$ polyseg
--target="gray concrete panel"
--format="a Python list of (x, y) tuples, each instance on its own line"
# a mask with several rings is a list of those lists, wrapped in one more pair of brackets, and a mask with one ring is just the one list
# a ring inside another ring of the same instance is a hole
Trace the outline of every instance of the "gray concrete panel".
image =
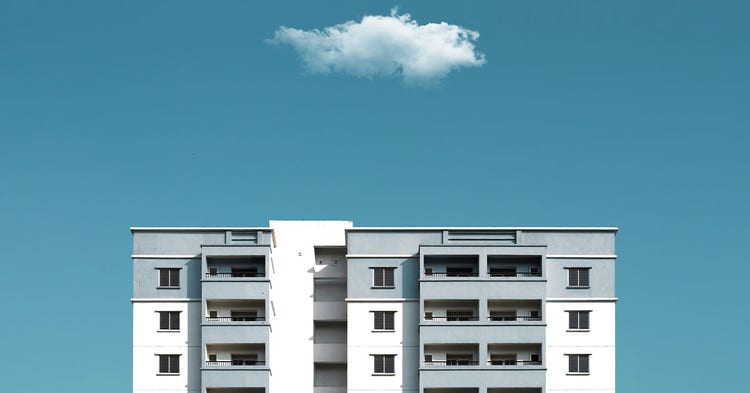
[[(133, 298), (201, 298), (200, 277), (200, 259), (139, 259), (134, 259), (133, 266)], [(159, 277), (158, 272), (159, 268), (180, 268), (179, 279), (180, 286), (175, 288), (158, 288), (158, 281)]]
[(610, 255), (615, 253), (615, 231), (573, 231), (521, 231), (520, 244), (547, 245), (547, 254), (558, 255)]
[(270, 368), (262, 366), (249, 366), (245, 367), (239, 366), (234, 366), (230, 367), (213, 367), (207, 368), (205, 367), (201, 369), (202, 389), (217, 387), (259, 387), (267, 390), (269, 385)]
[(442, 244), (442, 231), (437, 230), (431, 231), (404, 231), (394, 230), (385, 232), (381, 231), (351, 231), (347, 232), (347, 254), (370, 255), (416, 255), (419, 251), (419, 246), (425, 244)]
[(421, 299), (480, 299), (480, 301), (490, 299), (544, 299), (546, 283), (543, 279), (511, 280), (480, 280), (475, 278), (471, 280), (452, 279), (421, 280), (420, 285)]
[(438, 326), (432, 325), (428, 326), (424, 325), (420, 326), (420, 340), (421, 344), (438, 344), (445, 343), (449, 344), (468, 343), (490, 344), (515, 343), (525, 343), (544, 344), (545, 340), (545, 332), (546, 326), (539, 324), (532, 326), (504, 325), (486, 325), (482, 326), (475, 324), (464, 326), (456, 324)]
[(503, 367), (465, 366), (445, 367), (436, 365), (434, 369), (420, 368), (421, 384), (422, 388), (451, 387), (479, 387), (481, 391), (489, 387), (545, 387), (545, 369), (541, 366), (507, 366)]
[(203, 298), (209, 300), (214, 299), (266, 299), (270, 290), (270, 282), (267, 278), (263, 279), (246, 278), (244, 281), (238, 278), (225, 280), (219, 279), (204, 279), (202, 283), (203, 291)]
[[(572, 298), (601, 297), (615, 297), (615, 259), (559, 259), (547, 258), (547, 273), (548, 281), (547, 296), (553, 298), (561, 298), (568, 297)], [(568, 288), (568, 272), (566, 268), (570, 267), (590, 267), (589, 274), (590, 288)]]
[(270, 326), (264, 322), (258, 322), (254, 324), (226, 323), (221, 324), (213, 323), (202, 325), (202, 339), (203, 345), (210, 344), (239, 343), (262, 343), (268, 346), (269, 332)]

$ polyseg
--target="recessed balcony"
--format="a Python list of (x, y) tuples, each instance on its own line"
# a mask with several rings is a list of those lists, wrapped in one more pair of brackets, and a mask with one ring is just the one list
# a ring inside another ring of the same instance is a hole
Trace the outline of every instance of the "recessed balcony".
[(525, 323), (539, 323), (543, 321), (541, 313), (541, 300), (491, 300), (488, 300), (488, 314), (487, 318), (489, 322), (500, 324)]
[(426, 367), (455, 367), (476, 366), (480, 365), (479, 356), (479, 344), (424, 344), (424, 354), (423, 365)]
[(487, 364), (492, 367), (511, 367), (518, 368), (540, 366), (542, 365), (541, 352), (542, 351), (541, 344), (488, 344), (488, 357)]
[(491, 255), (487, 257), (487, 267), (488, 277), (494, 279), (517, 279), (542, 278), (542, 269), (541, 256), (519, 256), (515, 255), (511, 256)]
[(240, 299), (234, 299), (232, 300), (206, 300), (206, 312), (205, 323), (214, 325), (233, 324), (257, 324), (266, 322), (265, 309), (265, 299), (250, 299), (246, 300)]
[(479, 277), (479, 255), (429, 255), (424, 257), (424, 265), (423, 278), (428, 279), (469, 279)]
[(462, 323), (479, 321), (478, 306), (478, 300), (424, 300), (424, 313), (423, 318), (424, 322), (437, 324), (446, 323)]
[(263, 256), (244, 256), (242, 257), (212, 257), (207, 259), (205, 278), (208, 280), (224, 280), (249, 281), (266, 278), (266, 258)]

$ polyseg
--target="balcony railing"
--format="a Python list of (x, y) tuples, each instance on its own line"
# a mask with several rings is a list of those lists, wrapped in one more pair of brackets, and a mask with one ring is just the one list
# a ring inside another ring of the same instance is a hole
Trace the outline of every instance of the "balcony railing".
[(266, 363), (262, 360), (232, 360), (230, 361), (206, 361), (205, 364), (208, 367), (221, 367), (242, 366), (264, 366)]
[(439, 278), (446, 277), (478, 277), (479, 275), (478, 273), (474, 272), (427, 272), (427, 271), (423, 274), (428, 277), (441, 277)]
[(479, 361), (469, 360), (435, 360), (431, 361), (425, 361), (424, 364), (426, 366), (474, 366), (479, 365)]
[(251, 316), (234, 316), (232, 317), (206, 317), (206, 322), (261, 322), (265, 321), (265, 317), (263, 316), (249, 317)]
[(492, 366), (525, 366), (538, 365), (542, 365), (542, 361), (520, 360), (491, 360), (487, 363)]
[(479, 317), (477, 316), (433, 316), (431, 317), (425, 317), (425, 321), (447, 321), (451, 322), (456, 321), (479, 321)]
[(538, 316), (492, 316), (488, 317), (488, 321), (498, 321), (502, 322), (513, 321), (532, 321), (537, 322), (542, 321), (542, 318)]
[(222, 273), (214, 273), (208, 272), (210, 273), (206, 273), (206, 277), (211, 278), (248, 278), (265, 277), (265, 273), (250, 273), (244, 272)]
[(542, 277), (542, 273), (540, 272), (491, 272), (487, 274), (490, 277)]

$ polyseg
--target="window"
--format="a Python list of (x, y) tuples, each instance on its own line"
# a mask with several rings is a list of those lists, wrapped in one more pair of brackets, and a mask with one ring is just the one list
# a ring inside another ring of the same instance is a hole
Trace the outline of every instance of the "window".
[(395, 268), (389, 267), (377, 267), (373, 269), (373, 287), (390, 288), (394, 288), (394, 272)]
[(569, 373), (589, 374), (589, 354), (571, 354), (566, 356), (570, 357), (569, 358)]
[(394, 320), (395, 312), (391, 311), (373, 311), (374, 323), (374, 330), (394, 331)]
[(577, 288), (589, 288), (589, 268), (567, 268), (568, 272), (568, 287)]
[(447, 266), (446, 269), (446, 277), (471, 277), (476, 276), (471, 266)]
[(180, 287), (179, 278), (180, 268), (161, 268), (157, 270), (159, 279), (158, 284), (159, 287)]
[(517, 365), (516, 354), (490, 354), (490, 365)]
[(589, 317), (590, 311), (568, 311), (569, 315), (569, 330), (590, 330), (589, 323)]
[(180, 311), (159, 311), (159, 330), (180, 330)]
[(490, 310), (490, 321), (516, 321), (517, 317), (516, 310)]
[(159, 359), (159, 374), (179, 374), (179, 361), (180, 355), (173, 355), (158, 355)]
[(391, 375), (395, 373), (394, 363), (395, 355), (373, 355), (374, 361), (374, 374)]

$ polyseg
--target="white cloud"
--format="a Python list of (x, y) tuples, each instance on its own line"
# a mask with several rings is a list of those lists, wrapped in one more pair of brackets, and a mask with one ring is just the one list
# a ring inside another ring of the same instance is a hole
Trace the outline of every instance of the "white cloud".
[(485, 63), (484, 55), (475, 51), (474, 42), (480, 37), (477, 32), (443, 22), (420, 25), (407, 14), (399, 15), (394, 7), (390, 16), (365, 16), (360, 22), (350, 21), (320, 30), (316, 29), (308, 31), (281, 26), (270, 43), (291, 45), (301, 57), (307, 69), (314, 73), (345, 73), (360, 77), (402, 77), (406, 83), (431, 84), (446, 76), (450, 71), (463, 67), (478, 67)]

